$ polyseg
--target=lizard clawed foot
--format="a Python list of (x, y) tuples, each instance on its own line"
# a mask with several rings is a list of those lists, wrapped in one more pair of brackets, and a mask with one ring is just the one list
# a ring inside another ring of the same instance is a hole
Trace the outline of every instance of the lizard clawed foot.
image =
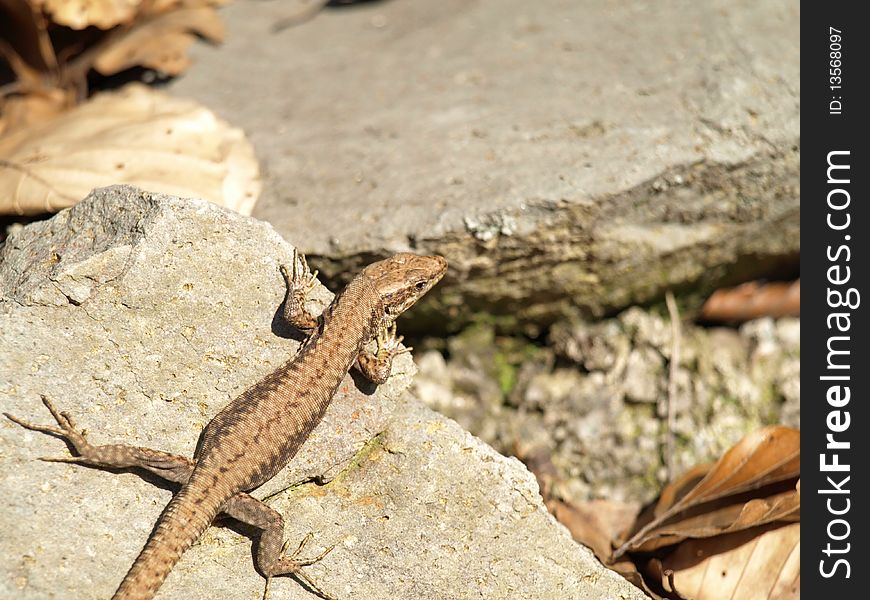
[(397, 356), (411, 351), (412, 347), (402, 348), (401, 343), (404, 336), (397, 336), (395, 322), (379, 327), (375, 337), (377, 351), (373, 354), (364, 349), (358, 357), (357, 365), (362, 374), (374, 384), (384, 384), (390, 377), (393, 359)]
[(320, 272), (316, 270), (311, 273), (304, 255), (300, 255), (294, 247), (292, 266), (292, 270), (285, 265), (281, 265), (280, 269), (288, 288), (294, 293), (303, 297), (315, 287), (317, 283), (317, 277)]
[(77, 463), (88, 462), (90, 452), (94, 447), (85, 439), (85, 432), (77, 429), (74, 419), (69, 413), (59, 411), (46, 396), (42, 394), (41, 398), (43, 403), (48, 409), (60, 427), (33, 424), (7, 413), (2, 413), (10, 420), (27, 429), (40, 432), (59, 437), (70, 443), (78, 456), (52, 457), (44, 457), (40, 460), (51, 462), (68, 462)]
[(399, 347), (404, 338), (403, 336), (396, 336), (397, 328), (395, 322), (389, 325), (384, 327), (379, 330), (376, 338), (377, 344), (377, 357), (387, 356), (391, 358), (401, 354), (410, 352), (414, 349), (410, 347), (401, 348)]
[[(333, 596), (329, 595), (317, 586), (313, 580), (301, 570), (301, 567), (309, 566), (320, 561), (334, 549), (335, 545), (329, 546), (325, 550), (315, 557), (308, 559), (302, 559), (298, 558), (304, 548), (314, 537), (313, 533), (309, 532), (302, 540), (296, 549), (288, 556), (283, 556), (278, 564), (275, 568), (276, 573), (267, 577), (263, 600), (267, 600), (271, 581), (272, 578), (277, 575), (290, 575), (299, 579), (314, 592), (325, 600), (336, 600)], [(282, 555), (286, 552), (290, 542), (288, 541), (283, 546), (281, 551)]]
[(286, 285), (286, 293), (283, 311), (283, 318), (285, 322), (303, 332), (310, 333), (319, 325), (319, 319), (313, 316), (306, 308), (306, 297), (318, 284), (317, 276), (319, 271), (310, 272), (306, 259), (295, 248), (293, 252), (292, 267), (280, 264), (280, 269)]

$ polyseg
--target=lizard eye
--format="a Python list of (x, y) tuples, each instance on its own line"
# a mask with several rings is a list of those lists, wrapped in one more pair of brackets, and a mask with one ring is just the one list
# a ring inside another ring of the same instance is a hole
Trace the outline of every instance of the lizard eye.
[(415, 288), (418, 290), (420, 290), (424, 289), (425, 285), (425, 282), (421, 281), (420, 281), (415, 284)]

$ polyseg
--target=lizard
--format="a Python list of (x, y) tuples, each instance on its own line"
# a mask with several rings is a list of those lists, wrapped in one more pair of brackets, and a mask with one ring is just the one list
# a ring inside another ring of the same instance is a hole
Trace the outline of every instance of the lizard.
[[(287, 288), (281, 315), (289, 324), (308, 335), (296, 355), (230, 402), (204, 428), (197, 452), (191, 458), (133, 445), (91, 445), (68, 412), (59, 411), (45, 395), (41, 399), (56, 421), (57, 427), (34, 424), (4, 412), (5, 416), (22, 427), (62, 438), (71, 446), (74, 454), (42, 460), (77, 463), (102, 468), (141, 468), (182, 486), (165, 508), (151, 534), (113, 596), (113, 600), (151, 600), (182, 555), (222, 513), (261, 530), (255, 565), (266, 579), (265, 598), (272, 577), (289, 575), (299, 579), (322, 598), (332, 599), (301, 569), (322, 559), (332, 548), (309, 560), (299, 556), (312, 534), (307, 534), (293, 553), (286, 554), (287, 544), (282, 545), (284, 522), (280, 513), (248, 494), (283, 470), (318, 423), (345, 376), (354, 365), (371, 382), (382, 385), (389, 377), (393, 358), (412, 349), (401, 347), (402, 336), (396, 336), (396, 319), (440, 281), (448, 266), (444, 257), (399, 253), (367, 266), (348, 283), (317, 318), (305, 307), (307, 293), (316, 285), (317, 272), (311, 273), (304, 256), (294, 250), (291, 268), (279, 267)], [(365, 349), (374, 340), (376, 353)]]

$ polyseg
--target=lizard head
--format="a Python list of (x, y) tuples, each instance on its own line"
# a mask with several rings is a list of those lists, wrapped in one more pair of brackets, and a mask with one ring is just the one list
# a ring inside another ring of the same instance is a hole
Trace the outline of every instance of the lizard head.
[(392, 322), (424, 295), (442, 278), (447, 268), (447, 262), (441, 255), (424, 256), (407, 253), (398, 253), (387, 259), (371, 264), (364, 269), (363, 273), (375, 286), (383, 301), (386, 321)]

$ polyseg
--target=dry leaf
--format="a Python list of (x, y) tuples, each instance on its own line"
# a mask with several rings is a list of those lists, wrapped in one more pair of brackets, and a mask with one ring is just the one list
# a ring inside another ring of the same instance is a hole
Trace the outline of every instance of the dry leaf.
[(792, 490), (764, 498), (758, 498), (747, 501), (739, 498), (734, 504), (707, 508), (699, 514), (680, 518), (671, 523), (659, 524), (643, 539), (634, 544), (630, 550), (637, 552), (648, 552), (664, 546), (672, 545), (688, 538), (704, 538), (726, 534), (768, 523), (800, 520), (800, 496)]
[[(773, 425), (748, 434), (713, 464), (696, 466), (667, 486), (654, 506), (649, 507), (637, 518), (631, 530), (624, 526), (637, 507), (603, 500), (571, 504), (554, 496), (553, 491), (559, 484), (548, 452), (531, 452), (518, 444), (514, 448), (537, 477), (547, 508), (568, 528), (575, 540), (591, 548), (600, 560), (655, 599), (670, 598), (685, 600), (748, 600), (762, 597), (771, 600), (798, 600), (800, 589), (799, 540), (800, 498), (800, 431)], [(634, 531), (626, 543), (620, 531)]]
[(800, 472), (800, 431), (780, 426), (768, 426), (752, 432), (730, 449), (711, 467), (696, 467), (666, 488), (652, 513), (646, 513), (639, 518), (633, 534), (613, 555), (617, 560), (627, 551), (648, 551), (689, 538), (714, 536), (780, 520), (799, 520), (800, 496), (793, 485)]
[(54, 117), (75, 105), (75, 93), (57, 88), (52, 89), (35, 91), (29, 94), (12, 96), (0, 102), (0, 136), (6, 132), (8, 123), (14, 124), (16, 128), (43, 122)]
[(79, 30), (92, 26), (102, 29), (109, 29), (117, 25), (131, 22), (135, 16), (143, 0), (30, 0), (33, 4), (43, 9), (55, 23)]
[(103, 30), (107, 30), (120, 25), (128, 25), (138, 18), (147, 18), (151, 16), (180, 8), (216, 7), (225, 4), (230, 0), (28, 0), (33, 6), (44, 11), (54, 23), (78, 30), (93, 26)]
[(224, 31), (220, 16), (211, 8), (203, 7), (174, 10), (143, 20), (96, 55), (93, 66), (101, 74), (110, 75), (138, 65), (155, 69), (169, 75), (176, 75), (182, 72), (188, 67), (190, 62), (187, 56), (187, 49), (199, 35), (213, 42), (222, 42)]
[(700, 483), (670, 506), (662, 501), (668, 496), (664, 494), (658, 505), (657, 512), (670, 511), (678, 507), (683, 508), (705, 501), (761, 487), (767, 484), (796, 477), (800, 471), (800, 431), (782, 426), (767, 426), (754, 431), (747, 435), (725, 453), (711, 468)]
[(112, 75), (136, 66), (151, 68), (167, 75), (176, 75), (188, 67), (187, 49), (198, 36), (217, 43), (223, 39), (223, 26), (215, 9), (227, 0), (0, 0), (0, 62), (4, 58), (10, 68), (0, 68), (0, 135), (35, 123), (49, 115), (68, 109), (86, 98), (92, 69), (103, 75)]
[(94, 188), (119, 183), (133, 184), (148, 190), (181, 196), (202, 198), (249, 215), (260, 189), (258, 167), (253, 149), (241, 130), (233, 128), (193, 101), (175, 98), (138, 84), (133, 84), (118, 92), (98, 95), (88, 102), (48, 122), (18, 130), (0, 139), (0, 214), (36, 214), (55, 211), (78, 202)]
[(764, 284), (756, 282), (749, 282), (733, 288), (716, 290), (707, 300), (702, 307), (699, 318), (709, 321), (746, 321), (764, 316), (778, 317), (787, 316), (800, 316), (800, 279), (790, 283), (776, 282)]
[(595, 500), (579, 503), (569, 503), (559, 500), (551, 499), (546, 501), (549, 510), (571, 533), (575, 540), (590, 548), (602, 562), (609, 563), (612, 553), (612, 541), (633, 522), (640, 508), (639, 503), (631, 503), (603, 500)]
[(799, 598), (800, 558), (800, 523), (779, 526), (771, 525), (712, 538), (686, 541), (678, 545), (675, 551), (663, 559), (653, 559), (647, 566), (647, 575), (660, 583), (666, 593), (693, 600), (742, 600)]

